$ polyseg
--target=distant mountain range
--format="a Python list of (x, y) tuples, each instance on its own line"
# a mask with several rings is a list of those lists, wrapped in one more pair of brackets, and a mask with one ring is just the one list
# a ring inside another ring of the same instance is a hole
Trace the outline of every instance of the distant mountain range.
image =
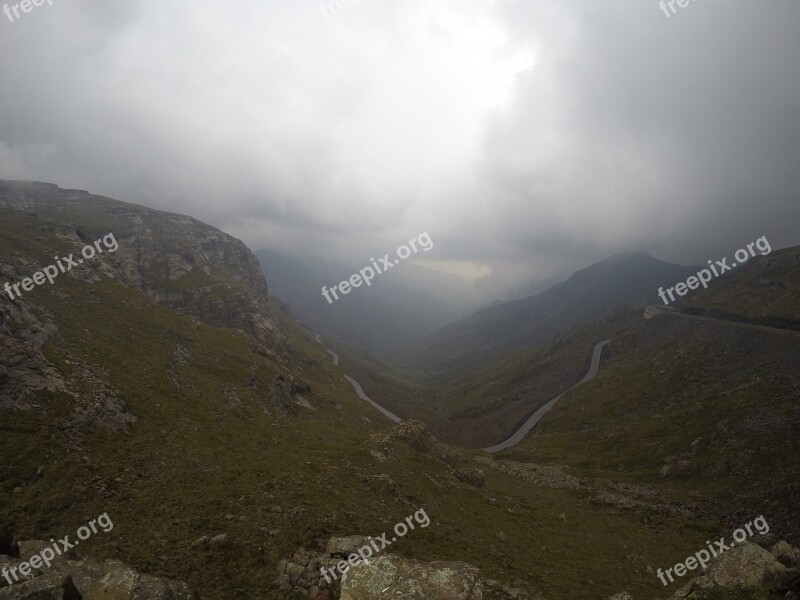
[(455, 368), (485, 359), (507, 348), (523, 346), (539, 346), (557, 334), (577, 325), (606, 315), (620, 305), (643, 305), (657, 299), (657, 288), (682, 280), (697, 272), (697, 267), (687, 267), (662, 261), (641, 252), (632, 254), (618, 254), (574, 273), (569, 279), (533, 296), (488, 307), (409, 345), (401, 355), (400, 364), (412, 367), (439, 370)]

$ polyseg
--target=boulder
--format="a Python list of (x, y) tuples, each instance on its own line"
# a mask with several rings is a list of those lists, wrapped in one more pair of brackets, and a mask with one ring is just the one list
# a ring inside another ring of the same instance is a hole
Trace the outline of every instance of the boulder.
[(183, 583), (166, 579), (138, 573), (132, 569), (125, 567), (115, 569), (100, 580), (93, 583), (83, 600), (198, 600), (199, 596)]
[(780, 541), (772, 547), (771, 553), (780, 563), (787, 567), (800, 566), (800, 550), (783, 541)]
[(0, 573), (5, 571), (6, 575), (0, 577), (0, 588), (3, 588), (9, 585), (8, 580), (11, 580), (12, 584), (27, 581), (41, 575), (41, 571), (33, 568), (28, 576), (22, 575), (18, 570), (13, 574), (11, 573), (13, 569), (17, 568), (24, 561), (18, 558), (4, 556), (0, 556)]
[(768, 587), (768, 580), (776, 578), (780, 579), (786, 569), (773, 555), (755, 544), (745, 541), (723, 553), (709, 564), (705, 572), (688, 583), (677, 591), (672, 598), (687, 598), (693, 591), (716, 588), (723, 588), (731, 590), (741, 586)]
[(0, 600), (82, 600), (81, 596), (70, 577), (54, 573), (50, 573), (16, 585), (0, 589)]
[(341, 600), (369, 600), (390, 597), (402, 598), (406, 600), (481, 600), (483, 596), (480, 584), (480, 574), (478, 569), (465, 563), (451, 562), (439, 562), (429, 563), (388, 555), (371, 560), (367, 563), (359, 563), (348, 571), (342, 583)]
[(220, 551), (232, 549), (234, 545), (227, 534), (221, 534), (213, 537), (209, 540), (208, 545), (209, 550), (215, 550)]

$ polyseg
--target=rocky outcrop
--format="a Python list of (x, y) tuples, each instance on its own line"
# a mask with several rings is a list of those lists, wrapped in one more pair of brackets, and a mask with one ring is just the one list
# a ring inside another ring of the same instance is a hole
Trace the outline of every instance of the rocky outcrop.
[[(720, 588), (731, 590), (741, 587), (757, 587), (769, 592), (775, 592), (786, 585), (799, 584), (797, 562), (789, 569), (778, 561), (774, 555), (755, 544), (746, 541), (726, 551), (712, 561), (704, 572), (679, 589), (671, 598), (676, 599), (686, 598), (699, 591)], [(800, 587), (795, 587), (794, 592), (800, 592)]]
[[(28, 409), (32, 407), (29, 399), (32, 393), (40, 390), (61, 391), (65, 390), (65, 383), (60, 373), (45, 357), (41, 350), (44, 345), (57, 331), (47, 313), (38, 307), (31, 306), (23, 300), (11, 301), (5, 293), (0, 292), (0, 409)], [(0, 260), (0, 279), (15, 277), (17, 273), (11, 265)]]
[(466, 563), (454, 562), (424, 562), (391, 555), (385, 555), (357, 565), (348, 571), (342, 582), (340, 600), (377, 600), (383, 598), (402, 598), (406, 600), (525, 600), (542, 597), (539, 593), (520, 587), (511, 587), (492, 580), (484, 579), (478, 569)]
[(276, 331), (266, 306), (268, 288), (258, 261), (244, 243), (217, 229), (184, 215), (160, 211), (93, 195), (81, 190), (67, 190), (48, 183), (0, 180), (0, 207), (32, 213), (60, 224), (51, 228), (62, 240), (74, 243), (76, 250), (112, 232), (119, 245), (117, 252), (98, 255), (90, 265), (66, 275), (94, 278), (101, 272), (145, 293), (159, 302), (183, 313), (192, 315), (212, 326), (241, 329), (265, 341), (275, 339)]
[(427, 563), (389, 555), (372, 560), (367, 564), (359, 564), (347, 572), (342, 588), (341, 600), (364, 600), (378, 598), (383, 594), (410, 600), (428, 600), (432, 598), (438, 598), (450, 600), (483, 600), (483, 595), (480, 586), (480, 575), (479, 570), (464, 563), (446, 562)]
[[(438, 440), (430, 432), (426, 424), (420, 421), (410, 420), (402, 422), (385, 432), (371, 435), (370, 444), (388, 444), (398, 441), (402, 441), (417, 452), (423, 453), (443, 462), (453, 465), (460, 463), (463, 459), (456, 451)], [(382, 454), (386, 455), (389, 453), (387, 448)]]
[[(349, 536), (329, 539), (325, 553), (314, 553), (301, 548), (278, 565), (278, 583), (288, 599), (293, 594), (300, 594), (313, 600), (382, 600), (386, 598), (402, 598), (406, 600), (542, 600), (542, 595), (522, 581), (509, 586), (482, 577), (480, 570), (468, 564), (459, 562), (436, 562), (428, 563), (388, 554), (379, 554), (364, 563), (357, 559), (357, 550), (370, 542), (366, 536)], [(343, 574), (337, 570), (337, 565), (349, 559), (354, 566), (348, 566)], [(328, 577), (321, 575), (324, 568)]]
[(50, 573), (4, 589), (0, 589), (0, 600), (82, 600), (82, 596), (69, 576), (63, 576), (56, 573)]
[[(108, 560), (102, 563), (80, 557), (73, 549), (64, 555), (55, 557), (49, 566), (42, 565), (37, 569), (32, 569), (28, 576), (8, 575), (12, 582), (11, 586), (5, 577), (0, 578), (0, 600), (199, 600), (199, 595), (184, 583), (140, 573), (120, 561)], [(22, 541), (17, 545), (8, 531), (0, 527), (0, 549), (9, 550), (19, 548), (20, 559), (10, 556), (0, 556), (0, 568), (11, 570), (38, 553), (41, 549), (51, 547), (50, 543), (42, 540)]]
[[(294, 405), (298, 405), (313, 409), (313, 407), (303, 396), (311, 393), (311, 388), (309, 384), (298, 380), (293, 375), (278, 375), (270, 386), (270, 406), (283, 415), (295, 412)], [(266, 404), (264, 408), (269, 408)]]
[[(751, 542), (745, 541), (714, 558), (698, 576), (689, 581), (674, 593), (668, 600), (701, 600), (705, 598), (764, 598), (788, 600), (797, 600), (800, 596), (800, 551), (784, 541), (776, 543), (770, 552)], [(611, 600), (634, 600), (632, 596), (625, 591), (611, 597)]]
[[(106, 430), (127, 432), (136, 419), (129, 411), (124, 396), (110, 385), (108, 372), (92, 365), (76, 365), (71, 375), (66, 380), (55, 366), (48, 361), (42, 351), (43, 347), (58, 331), (47, 312), (22, 298), (13, 302), (0, 293), (0, 409), (29, 410), (38, 408), (32, 397), (36, 391), (63, 392), (74, 397), (73, 414), (65, 426), (70, 428), (95, 427)], [(6, 274), (13, 270), (6, 264), (0, 262), (0, 274)]]

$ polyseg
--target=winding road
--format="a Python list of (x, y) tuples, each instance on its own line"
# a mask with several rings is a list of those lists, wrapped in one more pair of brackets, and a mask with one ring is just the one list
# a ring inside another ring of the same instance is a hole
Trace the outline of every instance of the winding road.
[(528, 419), (513, 435), (503, 442), (494, 446), (487, 448), (483, 448), (482, 450), (489, 453), (495, 453), (506, 449), (522, 441), (533, 428), (566, 392), (571, 390), (591, 380), (596, 374), (599, 368), (600, 357), (603, 349), (606, 345), (610, 343), (610, 340), (605, 340), (595, 345), (593, 352), (591, 364), (588, 372), (579, 382), (535, 411)]
[[(494, 446), (482, 450), (489, 453), (495, 453), (506, 449), (520, 442), (566, 392), (591, 380), (596, 374), (599, 368), (600, 357), (603, 349), (611, 340), (605, 340), (595, 345), (589, 370), (581, 380), (573, 386), (535, 411), (523, 425), (507, 440)], [(364, 391), (361, 385), (351, 377), (345, 374), (345, 378), (352, 385), (357, 395), (370, 404), (393, 422), (402, 422), (400, 418), (371, 399)], [(327, 349), (335, 365), (339, 366), (339, 356), (334, 351)], [(316, 333), (315, 338), (319, 344), (323, 345), (320, 335)]]
[(367, 396), (359, 383), (349, 376), (345, 375), (345, 378), (348, 380), (355, 390), (358, 396), (369, 403), (391, 420), (395, 422), (400, 422), (401, 419), (386, 409), (375, 402)]
[[(361, 399), (366, 401), (387, 417), (394, 422), (399, 422), (402, 420), (390, 411), (377, 403), (367, 396), (362, 387), (358, 382), (349, 376), (345, 375), (345, 379), (352, 385), (356, 393)], [(331, 355), (334, 365), (339, 366), (339, 357), (337, 353), (327, 348), (327, 352)], [(315, 334), (315, 340), (322, 346), (322, 342), (319, 334)]]

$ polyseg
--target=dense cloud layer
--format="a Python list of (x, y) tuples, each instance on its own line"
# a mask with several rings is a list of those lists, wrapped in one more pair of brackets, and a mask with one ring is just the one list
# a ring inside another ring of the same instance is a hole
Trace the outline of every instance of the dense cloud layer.
[(341, 0), (343, 4), (268, 0), (112, 3), (54, 0), (12, 21), (0, 14), (0, 177), (44, 180), (193, 215), (244, 239), (251, 247), (358, 265), (427, 230), (436, 243), (432, 267), (474, 275), (484, 299), (504, 293), (514, 282), (569, 271), (619, 251), (642, 249), (666, 260), (698, 263), (727, 254), (765, 233), (776, 247), (797, 244), (800, 179), (800, 75), (798, 71), (800, 6), (795, 0), (776, 0), (765, 5), (737, 0), (695, 0), (668, 19), (655, 0), (569, 0), (563, 3), (534, 0)]

